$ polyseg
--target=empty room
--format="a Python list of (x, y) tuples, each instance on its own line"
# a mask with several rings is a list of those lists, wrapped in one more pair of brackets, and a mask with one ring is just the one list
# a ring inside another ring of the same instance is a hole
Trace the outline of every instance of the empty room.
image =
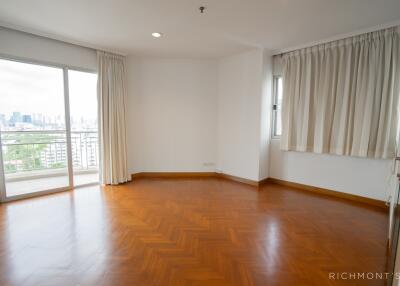
[(0, 0), (0, 286), (176, 286), (274, 286), (373, 285), (400, 286), (400, 186), (400, 0), (175, 0)]

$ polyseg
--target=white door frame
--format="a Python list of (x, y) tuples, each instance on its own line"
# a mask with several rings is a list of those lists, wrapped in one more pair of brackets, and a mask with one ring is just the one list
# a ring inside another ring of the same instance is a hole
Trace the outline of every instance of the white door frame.
[(6, 196), (5, 179), (3, 162), (2, 150), (1, 129), (0, 130), (0, 202), (2, 202), (6, 201)]
[(66, 131), (67, 153), (68, 174), (69, 176), (69, 188), (73, 188), (74, 184), (73, 179), (73, 175), (72, 154), (71, 131), (70, 120), (70, 116), (69, 95), (69, 87), (68, 72), (68, 68), (63, 68), (64, 91), (64, 97), (65, 117)]

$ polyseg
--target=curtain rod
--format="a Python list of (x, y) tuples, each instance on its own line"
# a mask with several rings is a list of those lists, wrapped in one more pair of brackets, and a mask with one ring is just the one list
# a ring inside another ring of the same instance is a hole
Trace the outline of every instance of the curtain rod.
[(377, 31), (394, 27), (399, 26), (400, 26), (400, 20), (392, 22), (391, 22), (365, 29), (359, 30), (352, 32), (344, 34), (341, 34), (322, 40), (311, 42), (301, 45), (285, 49), (283, 49), (278, 52), (273, 53), (272, 56), (277, 56), (292, 52), (297, 50), (311, 47), (323, 44), (325, 44), (340, 40), (368, 33)]

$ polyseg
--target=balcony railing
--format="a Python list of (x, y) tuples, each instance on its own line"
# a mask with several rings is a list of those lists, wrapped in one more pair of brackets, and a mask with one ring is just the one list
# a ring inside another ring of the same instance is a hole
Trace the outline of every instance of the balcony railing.
[[(1, 131), (2, 136), (3, 162), (6, 176), (21, 173), (48, 170), (49, 172), (67, 168), (67, 148), (66, 131), (43, 130), (38, 131)], [(71, 140), (72, 162), (74, 171), (94, 171), (98, 169), (98, 135), (96, 131), (71, 131)]]

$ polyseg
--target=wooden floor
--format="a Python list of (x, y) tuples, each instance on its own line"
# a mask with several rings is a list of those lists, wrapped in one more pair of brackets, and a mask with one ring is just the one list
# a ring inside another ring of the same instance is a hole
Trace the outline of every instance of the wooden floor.
[(386, 252), (387, 214), (383, 211), (375, 208), (274, 185), (264, 185), (259, 192), (253, 187), (220, 179), (142, 179), (119, 187), (89, 187), (69, 192), (0, 205), (0, 285), (140, 285), (286, 285), (385, 285), (383, 280), (329, 280), (329, 272), (380, 272), (385, 270)]

